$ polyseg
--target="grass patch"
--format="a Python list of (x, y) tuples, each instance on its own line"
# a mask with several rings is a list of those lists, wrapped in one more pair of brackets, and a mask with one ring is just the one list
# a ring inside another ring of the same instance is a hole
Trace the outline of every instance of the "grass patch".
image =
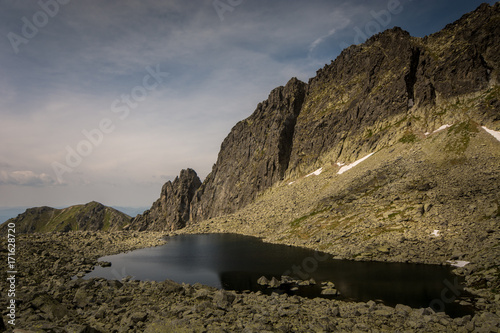
[(470, 138), (479, 132), (477, 125), (474, 121), (470, 120), (465, 122), (459, 123), (452, 126), (448, 129), (448, 134), (451, 136), (445, 146), (445, 150), (449, 152), (453, 152), (459, 154), (463, 154), (469, 145), (470, 141)]
[(46, 225), (46, 228), (45, 232), (52, 231), (59, 231), (59, 232), (71, 230), (74, 231), (78, 230), (78, 226), (76, 220), (77, 213), (78, 214), (83, 206), (73, 206), (73, 207), (62, 209), (58, 215), (55, 215), (50, 223)]
[(493, 100), (499, 99), (500, 97), (500, 86), (497, 85), (489, 89), (486, 93), (485, 100), (486, 102), (490, 102)]
[(378, 227), (374, 229), (372, 229), (370, 235), (366, 235), (363, 237), (363, 241), (366, 241), (370, 239), (378, 237), (384, 234), (391, 233), (400, 233), (398, 234), (404, 233), (404, 232), (406, 228), (402, 227), (403, 228), (390, 228), (395, 226), (384, 226), (382, 227)]
[(296, 219), (290, 223), (291, 227), (294, 228), (298, 227), (302, 222), (308, 219), (321, 213), (323, 213), (329, 210), (330, 208), (328, 207), (321, 210), (315, 211), (310, 213), (306, 215)]
[(408, 120), (408, 117), (406, 116), (402, 118), (402, 119), (398, 121), (393, 125), (396, 127), (400, 127), (403, 123), (404, 122)]
[(388, 218), (391, 219), (395, 217), (401, 213), (402, 212), (396, 211), (398, 212), (395, 212), (391, 214), (388, 215)]
[(111, 221), (111, 211), (107, 209), (106, 208), (103, 224), (102, 231), (108, 231), (111, 226), (110, 219)]
[(406, 143), (413, 143), (417, 141), (418, 140), (417, 136), (413, 133), (409, 132), (406, 132), (399, 140), (399, 142)]

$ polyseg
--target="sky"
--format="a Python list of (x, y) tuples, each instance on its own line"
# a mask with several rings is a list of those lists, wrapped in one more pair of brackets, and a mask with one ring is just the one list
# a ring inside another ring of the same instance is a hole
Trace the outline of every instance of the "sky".
[(285, 85), (292, 76), (306, 82), (321, 68), (335, 59), (346, 46), (360, 43), (374, 34), (398, 25), (418, 38), (436, 32), (484, 2), (472, 0), (377, 0), (371, 1), (313, 0), (307, 1), (281, 0), (266, 1), (260, 0), (142, 0), (51, 0), (29, 1), (0, 0), (0, 207), (68, 206), (96, 200), (106, 205), (133, 207), (150, 206), (159, 196), (162, 185), (177, 176), (182, 168), (193, 168), (203, 180), (214, 165), (222, 141), (236, 123), (249, 116), (274, 87)]

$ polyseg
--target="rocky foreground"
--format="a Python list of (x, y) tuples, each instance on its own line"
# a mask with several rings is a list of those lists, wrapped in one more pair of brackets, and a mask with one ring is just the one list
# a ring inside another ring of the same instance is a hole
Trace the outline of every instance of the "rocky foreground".
[[(363, 303), (344, 302), (317, 298), (313, 299), (274, 294), (269, 296), (258, 293), (236, 293), (199, 285), (182, 285), (171, 281), (145, 282), (128, 279), (119, 280), (91, 279), (71, 279), (76, 275), (85, 273), (97, 264), (98, 257), (143, 247), (163, 244), (160, 233), (119, 232), (115, 233), (81, 232), (20, 235), (16, 238), (17, 249), (18, 273), (16, 277), (16, 326), (8, 324), (6, 297), (2, 298), (3, 325), (8, 331), (25, 332), (270, 332), (316, 332), (349, 331), (390, 332), (396, 331), (415, 332), (455, 331), (460, 332), (497, 332), (500, 326), (499, 298), (487, 289), (475, 289), (476, 294), (480, 295), (476, 302), (478, 310), (473, 317), (451, 318), (443, 313), (435, 313), (431, 308), (413, 309), (404, 305), (398, 305), (394, 308), (373, 302)], [(468, 271), (469, 276), (497, 281), (498, 275), (491, 276)], [(7, 290), (5, 271), (1, 271), (2, 290)], [(1, 260), (6, 261), (7, 252), (3, 251)]]

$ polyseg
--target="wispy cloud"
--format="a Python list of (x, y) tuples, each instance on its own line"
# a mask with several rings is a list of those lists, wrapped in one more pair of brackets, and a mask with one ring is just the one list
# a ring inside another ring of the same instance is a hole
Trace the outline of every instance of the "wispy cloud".
[(38, 174), (32, 171), (26, 170), (22, 171), (11, 171), (13, 172), (0, 171), (0, 185), (8, 185), (31, 186), (35, 186), (37, 187), (51, 185), (55, 185), (58, 183), (49, 175), (44, 173)]
[(345, 15), (347, 13), (339, 10), (335, 10), (331, 15), (331, 19), (333, 23), (331, 28), (328, 33), (319, 37), (312, 42), (309, 47), (309, 55), (311, 55), (315, 48), (325, 41), (329, 38), (333, 36), (336, 32), (345, 28), (351, 23), (350, 15)]

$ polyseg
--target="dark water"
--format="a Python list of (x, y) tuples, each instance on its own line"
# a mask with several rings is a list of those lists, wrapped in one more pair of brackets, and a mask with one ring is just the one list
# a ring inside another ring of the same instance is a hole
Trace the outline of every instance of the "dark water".
[[(123, 254), (104, 257), (100, 260), (112, 262), (112, 266), (106, 268), (98, 267), (84, 278), (101, 277), (109, 279), (119, 279), (131, 275), (133, 279), (162, 281), (166, 279), (192, 284), (199, 283), (229, 290), (243, 291), (282, 292), (307, 297), (320, 297), (321, 282), (332, 281), (340, 292), (341, 296), (327, 296), (325, 297), (365, 302), (371, 300), (381, 301), (387, 305), (405, 304), (415, 308), (428, 307), (445, 312), (452, 316), (460, 316), (472, 313), (470, 309), (458, 305), (454, 300), (468, 296), (459, 285), (462, 281), (453, 275), (449, 267), (433, 265), (369, 262), (360, 262), (332, 259), (330, 255), (310, 250), (294, 247), (264, 243), (258, 238), (229, 234), (207, 234), (203, 235), (182, 235), (169, 238), (167, 244), (163, 246), (138, 250)], [(302, 280), (313, 278), (318, 283), (313, 286), (300, 287), (298, 291), (271, 289), (257, 284), (257, 279), (262, 276), (280, 278), (283, 274)]]

